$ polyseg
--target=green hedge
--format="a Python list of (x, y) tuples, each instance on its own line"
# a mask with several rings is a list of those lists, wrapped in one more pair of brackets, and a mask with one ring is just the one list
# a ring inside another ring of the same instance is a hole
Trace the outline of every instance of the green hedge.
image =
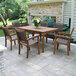
[(55, 23), (56, 22), (52, 19), (45, 18), (44, 20), (43, 18), (43, 21), (48, 22), (48, 27), (53, 27)]

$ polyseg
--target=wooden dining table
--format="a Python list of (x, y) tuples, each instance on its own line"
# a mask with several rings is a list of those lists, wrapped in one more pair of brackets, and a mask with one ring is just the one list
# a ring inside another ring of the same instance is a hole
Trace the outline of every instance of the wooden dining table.
[(57, 28), (44, 27), (41, 26), (37, 28), (34, 26), (30, 26), (32, 25), (28, 26), (18, 27), (19, 29), (23, 29), (23, 30), (35, 33), (41, 33), (42, 35), (42, 52), (44, 52), (44, 45), (45, 47), (44, 40), (45, 34), (49, 33), (50, 32), (55, 32), (60, 30)]

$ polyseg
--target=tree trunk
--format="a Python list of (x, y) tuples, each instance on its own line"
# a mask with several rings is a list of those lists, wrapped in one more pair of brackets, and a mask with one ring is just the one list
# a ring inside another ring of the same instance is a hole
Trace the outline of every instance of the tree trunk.
[(2, 20), (4, 26), (5, 28), (7, 24), (5, 20), (1, 14), (0, 13), (0, 17)]

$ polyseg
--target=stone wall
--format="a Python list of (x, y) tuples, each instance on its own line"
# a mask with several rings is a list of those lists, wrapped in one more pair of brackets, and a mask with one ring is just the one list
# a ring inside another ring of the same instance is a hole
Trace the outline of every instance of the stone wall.
[(28, 12), (30, 13), (29, 20), (30, 24), (31, 22), (31, 16), (42, 16), (40, 17), (47, 16), (56, 16), (56, 22), (61, 22), (61, 24), (63, 19), (62, 18), (62, 3), (47, 3), (43, 4), (35, 4), (31, 5), (33, 4), (29, 5), (29, 9)]

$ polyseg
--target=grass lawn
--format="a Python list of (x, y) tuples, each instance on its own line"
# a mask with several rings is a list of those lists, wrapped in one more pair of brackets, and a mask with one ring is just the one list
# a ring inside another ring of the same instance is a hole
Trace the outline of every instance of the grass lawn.
[[(13, 23), (11, 22), (22, 22), (22, 23), (26, 22), (25, 18), (22, 19), (10, 20), (7, 21), (7, 24), (10, 25)], [(0, 22), (0, 26), (4, 25), (2, 24), (4, 23)]]
[[(20, 21), (20, 19), (12, 20), (7, 21), (7, 24), (10, 25), (13, 23), (11, 22), (22, 22), (22, 23), (26, 22), (25, 18), (21, 19)], [(0, 28), (0, 37), (4, 36), (4, 34), (2, 30)], [(2, 24), (4, 23), (0, 22), (0, 26), (4, 25)], [(8, 27), (9, 27), (9, 26), (8, 25)]]
[(0, 26), (3, 25), (2, 21), (1, 23), (0, 21)]
[(4, 36), (3, 30), (0, 29), (0, 37)]

